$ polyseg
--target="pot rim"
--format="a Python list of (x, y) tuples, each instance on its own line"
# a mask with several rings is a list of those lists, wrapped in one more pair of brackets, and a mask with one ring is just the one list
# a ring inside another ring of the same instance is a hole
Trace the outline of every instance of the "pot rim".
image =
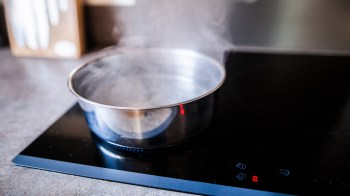
[[(191, 50), (185, 49), (163, 48), (118, 48), (112, 53), (108, 52), (106, 53), (102, 53), (101, 55), (81, 64), (75, 68), (69, 73), (68, 82), (68, 87), (71, 93), (77, 97), (80, 100), (93, 105), (100, 107), (112, 109), (127, 110), (140, 110), (157, 109), (174, 107), (190, 103), (205, 97), (213, 93), (222, 86), (226, 78), (226, 71), (223, 64), (213, 58), (202, 53)], [(113, 56), (122, 51), (151, 51), (155, 52), (159, 51), (164, 52), (164, 51), (169, 52), (173, 52), (194, 55), (199, 56), (209, 61), (217, 66), (220, 70), (222, 77), (219, 83), (215, 87), (203, 94), (194, 98), (184, 101), (176, 103), (151, 107), (130, 107), (111, 105), (104, 104), (93, 101), (86, 98), (82, 96), (74, 90), (73, 83), (73, 79), (75, 75), (79, 70), (92, 63), (101, 60), (106, 57)]]

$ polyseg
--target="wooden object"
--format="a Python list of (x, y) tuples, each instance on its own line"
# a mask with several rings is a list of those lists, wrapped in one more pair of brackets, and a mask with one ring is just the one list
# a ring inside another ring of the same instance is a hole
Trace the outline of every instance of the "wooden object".
[(9, 38), (11, 51), (13, 55), (17, 56), (38, 57), (63, 58), (79, 58), (85, 49), (83, 26), (83, 12), (82, 0), (35, 0), (31, 1), (23, 0), (4, 0), (7, 27)]

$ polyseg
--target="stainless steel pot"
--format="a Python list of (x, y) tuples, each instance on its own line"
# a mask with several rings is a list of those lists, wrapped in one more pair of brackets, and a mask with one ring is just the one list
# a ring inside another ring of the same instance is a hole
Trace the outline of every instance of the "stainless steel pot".
[(184, 142), (197, 135), (207, 127), (211, 120), (214, 106), (214, 98), (213, 94), (221, 85), (225, 78), (225, 70), (222, 64), (209, 57), (194, 51), (174, 49), (151, 48), (153, 49), (120, 49), (77, 67), (70, 74), (68, 84), (71, 91), (77, 98), (86, 118), (88, 124), (93, 133), (100, 139), (114, 146), (136, 149), (151, 149), (172, 146)]

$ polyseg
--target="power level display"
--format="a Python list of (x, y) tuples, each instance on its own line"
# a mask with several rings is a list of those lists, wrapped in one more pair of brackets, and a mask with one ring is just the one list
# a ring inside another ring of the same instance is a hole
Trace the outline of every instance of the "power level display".
[(258, 177), (257, 175), (253, 175), (252, 178), (252, 182), (257, 183), (259, 182)]

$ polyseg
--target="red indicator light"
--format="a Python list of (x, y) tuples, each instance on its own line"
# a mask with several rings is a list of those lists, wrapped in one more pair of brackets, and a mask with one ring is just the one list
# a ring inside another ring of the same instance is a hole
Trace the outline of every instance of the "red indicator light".
[(182, 116), (185, 115), (185, 110), (182, 104), (179, 105), (180, 109), (180, 113)]
[(253, 182), (257, 183), (258, 181), (258, 176), (254, 175), (253, 177), (252, 175), (252, 182)]

